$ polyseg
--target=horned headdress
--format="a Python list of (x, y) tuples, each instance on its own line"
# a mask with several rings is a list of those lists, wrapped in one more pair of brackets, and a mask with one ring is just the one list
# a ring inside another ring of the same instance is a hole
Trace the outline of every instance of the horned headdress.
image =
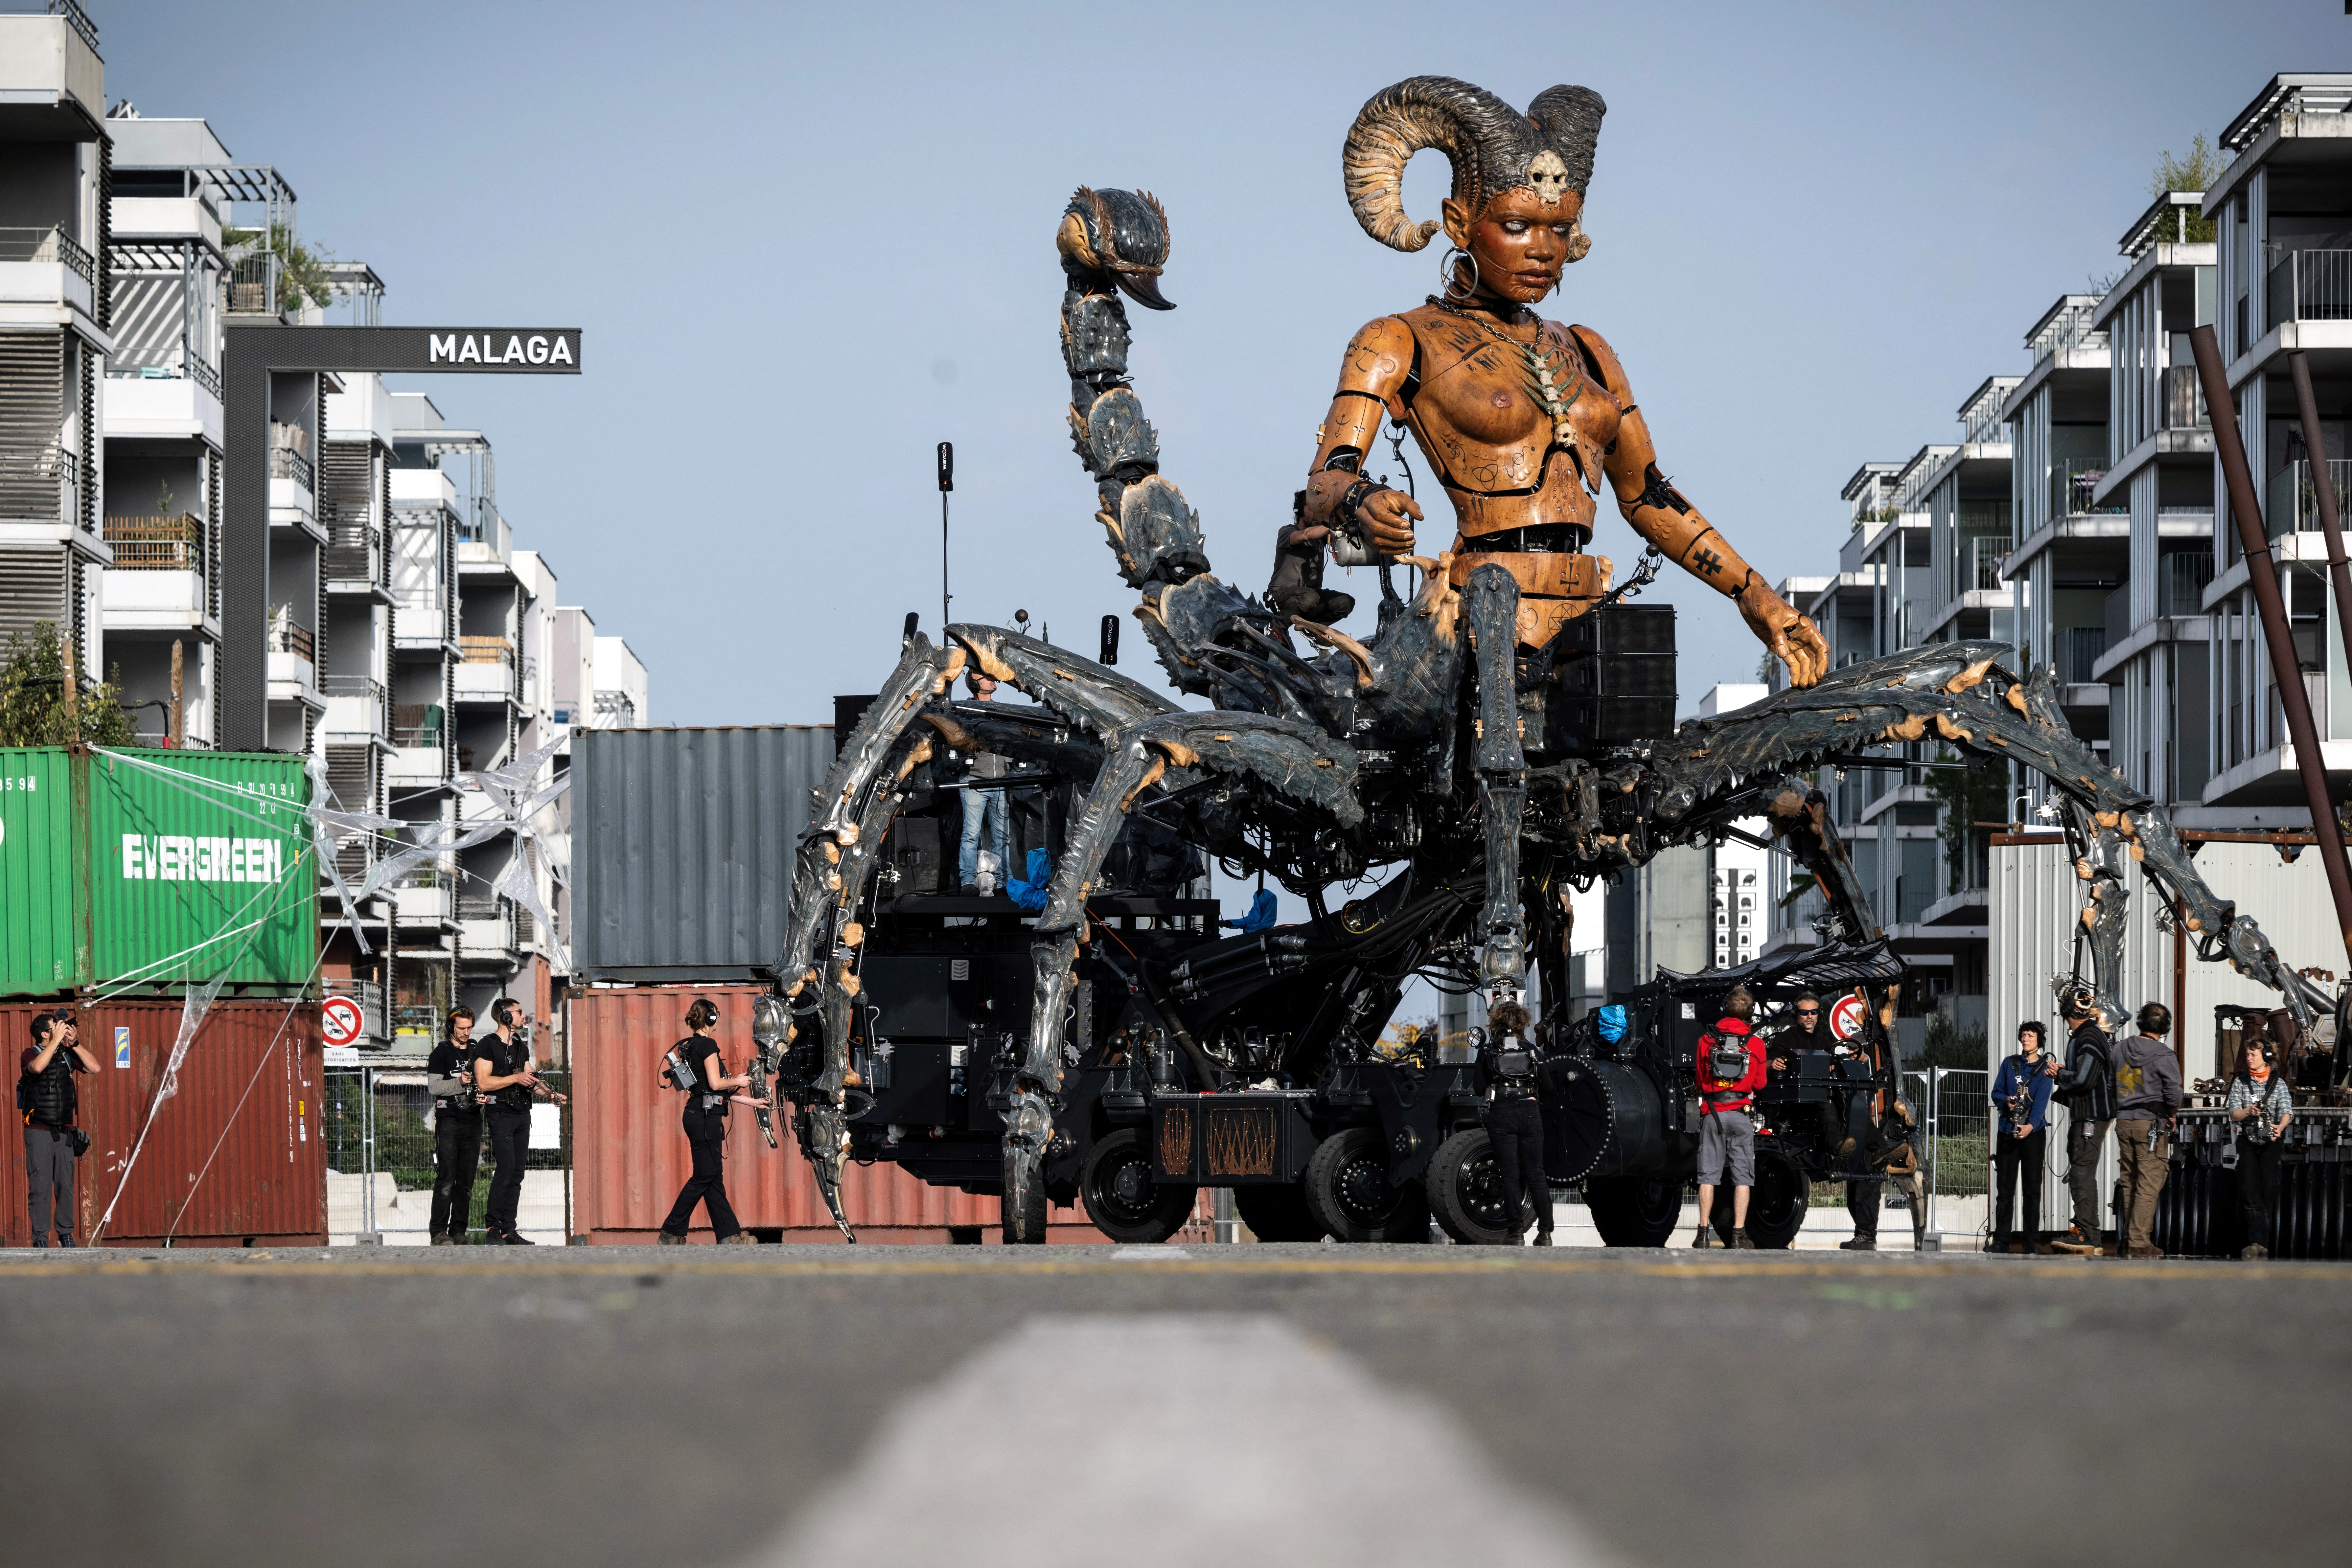
[[(1582, 195), (1591, 176), (1593, 151), (1605, 105), (1600, 95), (1581, 87), (1557, 85), (1538, 95), (1524, 116), (1493, 93), (1453, 78), (1430, 76), (1407, 78), (1375, 94), (1360, 111), (1343, 149), (1343, 171), (1349, 201), (1361, 226), (1374, 238), (1400, 251), (1420, 250), (1443, 226), (1438, 221), (1413, 222), (1402, 208), (1401, 182), (1406, 162), (1415, 152), (1433, 147), (1446, 154), (1453, 170), (1452, 197), (1475, 216), (1494, 196), (1515, 188), (1528, 187), (1549, 204), (1571, 190)], [(1569, 260), (1581, 259), (1591, 246), (1580, 225), (1570, 241)]]

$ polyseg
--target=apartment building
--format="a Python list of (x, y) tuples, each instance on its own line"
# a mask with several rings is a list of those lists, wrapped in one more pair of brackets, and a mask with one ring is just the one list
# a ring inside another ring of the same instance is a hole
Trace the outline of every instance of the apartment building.
[(0, 16), (0, 643), (46, 622), (57, 627), (81, 675), (103, 672), (100, 601), (110, 552), (103, 538), (104, 486), (100, 405), (106, 366), (112, 352), (108, 195), (112, 149), (106, 124), (104, 71), (96, 29), (78, 6), (67, 2), (44, 16)]
[[(2220, 143), (2231, 159), (2203, 196), (2201, 214), (2215, 224), (2214, 325), (2295, 629), (2298, 658), (2338, 789), (2352, 776), (2352, 687), (2332, 631), (2311, 469), (2315, 461), (2328, 462), (2340, 497), (2348, 490), (2344, 431), (2352, 405), (2352, 72), (2275, 76), (2223, 131)], [(2207, 727), (2212, 776), (2203, 793), (2207, 805), (2294, 811), (2300, 796), (2265, 648), (2225, 497), (2215, 521), (2211, 580), (2200, 598), (2211, 621), (2211, 693)], [(2307, 353), (2321, 428), (2303, 430), (2287, 367), (2290, 354)]]

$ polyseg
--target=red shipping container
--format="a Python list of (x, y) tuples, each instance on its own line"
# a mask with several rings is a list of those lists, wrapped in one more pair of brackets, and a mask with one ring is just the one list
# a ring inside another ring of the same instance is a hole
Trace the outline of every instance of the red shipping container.
[[(78, 1077), (79, 1123), (93, 1141), (76, 1168), (77, 1240), (88, 1245), (111, 1203), (113, 1216), (100, 1241), (107, 1246), (197, 1245), (324, 1245), (327, 1228), (320, 1099), (324, 1087), (318, 1003), (311, 1000), (223, 998), (214, 1002), (183, 1063), (176, 1094), (158, 1105), (155, 1099), (183, 1016), (178, 1001), (121, 1000), (78, 1009), (81, 1042), (100, 1062), (100, 1071)], [(11, 1248), (30, 1245), (26, 1176), (20, 1141), (7, 1152), (1, 1235)], [(11, 1002), (0, 1008), (0, 1033), (13, 1067), (30, 1040), (30, 1019), (62, 1003)], [(152, 1121), (134, 1165), (131, 1155), (152, 1113)]]
[[(663, 1051), (688, 1033), (683, 1016), (695, 997), (708, 997), (721, 1014), (713, 1031), (731, 1071), (740, 1071), (751, 1050), (751, 1009), (764, 986), (738, 985), (593, 988), (570, 1001), (569, 1040), (573, 1071), (574, 1225), (594, 1243), (651, 1243), (690, 1172), (689, 1150), (680, 1124), (682, 1097), (657, 1079)], [(727, 1145), (727, 1191), (737, 1218), (747, 1229), (778, 1231), (786, 1242), (841, 1241), (808, 1166), (788, 1131), (789, 1106), (779, 1114), (779, 1149), (768, 1149), (750, 1107), (737, 1105), (730, 1115)], [(999, 1199), (924, 1183), (892, 1164), (847, 1166), (843, 1188), (844, 1208), (861, 1242), (947, 1243), (950, 1228), (978, 1228), (985, 1243), (1001, 1238)], [(1056, 1242), (1105, 1242), (1080, 1208), (1056, 1206), (1048, 1214), (1048, 1239)], [(692, 1239), (710, 1240), (706, 1212), (698, 1207)]]

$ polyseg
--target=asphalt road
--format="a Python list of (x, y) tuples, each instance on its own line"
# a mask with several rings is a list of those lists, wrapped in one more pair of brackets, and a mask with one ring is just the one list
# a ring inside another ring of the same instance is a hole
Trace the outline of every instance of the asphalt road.
[(1190, 1249), (792, 1249), (288, 1253), (0, 1254), (0, 1342), (10, 1347), (0, 1463), (0, 1532), (11, 1563), (408, 1565), (438, 1550), (499, 1563), (1004, 1563), (1503, 1562), (2015, 1563), (2336, 1562), (2352, 1530), (2352, 1265), (2157, 1263), (1895, 1254), (1859, 1258), (1255, 1246)]

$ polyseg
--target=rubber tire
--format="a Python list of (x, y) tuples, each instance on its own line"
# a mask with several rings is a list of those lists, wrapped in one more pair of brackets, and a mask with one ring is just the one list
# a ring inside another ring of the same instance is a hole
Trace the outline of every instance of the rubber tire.
[[(1751, 1191), (1748, 1231), (1758, 1249), (1786, 1249), (1791, 1247), (1808, 1215), (1811, 1185), (1793, 1159), (1770, 1148), (1756, 1152), (1756, 1182)], [(1712, 1220), (1718, 1239), (1727, 1247), (1733, 1245), (1733, 1197), (1730, 1186), (1717, 1186)]]
[(1013, 1183), (1008, 1179), (1002, 1184), (1000, 1194), (1000, 1214), (1003, 1245), (1042, 1245), (1045, 1242), (1048, 1203), (1041, 1170), (1038, 1179), (1030, 1186), (1025, 1203), (1018, 1206), (1024, 1212), (1016, 1212), (1016, 1205), (1012, 1196)]
[[(1078, 1192), (1086, 1212), (1097, 1229), (1113, 1241), (1128, 1244), (1157, 1244), (1177, 1233), (1192, 1216), (1197, 1190), (1192, 1186), (1163, 1185), (1151, 1182), (1150, 1152), (1139, 1129), (1121, 1127), (1095, 1144), (1083, 1165)], [(1141, 1167), (1142, 1197), (1123, 1199), (1113, 1185), (1123, 1173), (1131, 1176), (1139, 1164)]]
[(1400, 1188), (1387, 1180), (1388, 1149), (1377, 1128), (1353, 1126), (1324, 1139), (1309, 1161), (1303, 1186), (1310, 1215), (1329, 1237), (1349, 1243), (1396, 1243), (1426, 1242), (1430, 1212), (1422, 1183), (1411, 1181)]
[(1423, 1182), (1430, 1212), (1441, 1228), (1459, 1245), (1517, 1246), (1529, 1217), (1524, 1213), (1529, 1196), (1523, 1194), (1522, 1224), (1517, 1231), (1507, 1231), (1502, 1225), (1491, 1141), (1484, 1128), (1470, 1128), (1450, 1136), (1433, 1155)]
[(1683, 1180), (1679, 1175), (1647, 1174), (1626, 1176), (1587, 1178), (1584, 1190), (1589, 1212), (1605, 1245), (1614, 1247), (1662, 1248), (1669, 1244), (1679, 1224), (1682, 1209)]
[(1259, 1242), (1318, 1242), (1326, 1233), (1309, 1210), (1302, 1185), (1252, 1185), (1233, 1186), (1235, 1211)]

